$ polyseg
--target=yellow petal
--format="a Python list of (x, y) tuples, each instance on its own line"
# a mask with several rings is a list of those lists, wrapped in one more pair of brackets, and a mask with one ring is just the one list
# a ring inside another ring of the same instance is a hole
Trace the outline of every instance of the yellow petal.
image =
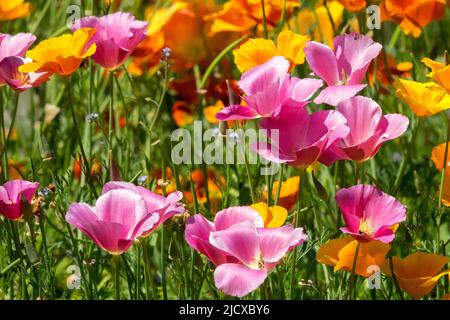
[(269, 214), (269, 209), (266, 202), (260, 202), (258, 203), (252, 204), (250, 207), (258, 212), (263, 219), (265, 225)]
[(275, 43), (270, 40), (259, 38), (255, 39), (250, 39), (245, 43), (238, 48), (233, 51), (234, 59), (236, 65), (240, 72), (244, 72), (271, 59), (272, 57), (276, 55), (276, 50)]
[(277, 42), (277, 55), (283, 56), (288, 59), (291, 63), (295, 65), (299, 65), (304, 63), (305, 59), (304, 49), (306, 42), (310, 40), (310, 36), (304, 35), (296, 34), (291, 31), (283, 31), (278, 35)]
[(280, 206), (272, 206), (270, 207), (269, 208), (269, 212), (271, 215), (271, 220), (267, 223), (266, 227), (269, 228), (274, 228), (281, 227), (285, 222), (288, 215), (288, 211), (284, 208)]
[(428, 116), (433, 115), (443, 110), (450, 108), (450, 97), (443, 88), (432, 82), (424, 83), (402, 79), (398, 79), (394, 82), (394, 86), (396, 89), (396, 93), (398, 97), (405, 101), (412, 110), (415, 113), (419, 116)]

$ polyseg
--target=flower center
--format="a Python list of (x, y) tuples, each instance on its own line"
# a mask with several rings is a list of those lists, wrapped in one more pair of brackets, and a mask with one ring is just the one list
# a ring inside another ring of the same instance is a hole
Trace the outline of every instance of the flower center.
[(365, 234), (368, 236), (373, 236), (375, 232), (375, 228), (371, 220), (367, 219), (363, 220), (364, 219), (361, 219), (359, 225), (359, 230), (358, 230), (360, 234)]

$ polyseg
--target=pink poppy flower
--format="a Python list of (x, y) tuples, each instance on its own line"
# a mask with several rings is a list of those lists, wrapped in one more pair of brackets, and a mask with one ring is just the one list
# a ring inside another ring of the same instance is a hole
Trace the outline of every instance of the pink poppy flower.
[(304, 106), (309, 103), (308, 99), (323, 85), (322, 81), (317, 79), (300, 79), (295, 77), (291, 77), (288, 72), (289, 68), (289, 61), (281, 56), (275, 56), (268, 61), (249, 70), (243, 74), (238, 84), (246, 95), (242, 98), (246, 102), (247, 106), (237, 105), (232, 105), (225, 108), (216, 115), (216, 118), (221, 121), (245, 119), (251, 119), (276, 116), (283, 102), (287, 100), (292, 100), (297, 102), (299, 106)]
[(213, 224), (199, 215), (195, 215), (188, 220), (185, 237), (190, 246), (208, 256), (217, 267), (214, 273), (214, 278), (217, 288), (228, 295), (242, 297), (255, 290), (265, 281), (269, 272), (277, 265), (287, 252), (305, 241), (307, 237), (302, 228), (294, 228), (290, 226), (285, 226), (277, 228), (263, 228), (263, 220), (256, 211), (248, 207), (231, 207), (218, 213)]
[(19, 219), (23, 213), (23, 201), (29, 202), (30, 204), (40, 184), (36, 182), (31, 182), (23, 180), (13, 180), (5, 183), (4, 185), (0, 186), (0, 213), (8, 219), (15, 220)]
[[(34, 35), (30, 33), (20, 33), (13, 36), (8, 34), (0, 34), (0, 64), (6, 59), (12, 57), (17, 57), (22, 58), (26, 52), (36, 39)], [(0, 85), (3, 85), (8, 82), (0, 73)], [(2, 64), (4, 68), (5, 65), (16, 64), (15, 59), (11, 61)]]
[(91, 16), (76, 20), (72, 29), (74, 31), (83, 28), (94, 28), (96, 31), (90, 43), (95, 43), (97, 47), (95, 54), (93, 56), (94, 61), (106, 69), (111, 70), (115, 69), (123, 64), (140, 42), (144, 40), (146, 36), (145, 32), (149, 22), (136, 20), (134, 16), (128, 13), (117, 12), (115, 13), (100, 17)]
[(159, 221), (155, 225), (153, 229), (144, 233), (144, 236), (148, 234), (169, 219), (176, 215), (183, 214), (185, 209), (181, 202), (183, 196), (182, 192), (176, 191), (171, 193), (166, 197), (153, 192), (143, 187), (126, 182), (112, 181), (105, 184), (102, 190), (102, 194), (111, 190), (118, 189), (127, 189), (138, 193), (143, 197), (149, 213), (157, 213), (159, 216)]
[(101, 248), (114, 255), (121, 254), (129, 249), (135, 239), (142, 236), (146, 236), (169, 217), (182, 212), (177, 201), (181, 200), (180, 194), (176, 193), (171, 197), (157, 197), (151, 192), (144, 188), (121, 182), (112, 182), (105, 185), (102, 195), (98, 198), (94, 207), (84, 203), (74, 203), (70, 206), (66, 215), (66, 221), (72, 225), (80, 229), (83, 233), (89, 237)]
[(338, 160), (344, 160), (365, 161), (373, 157), (384, 143), (399, 137), (407, 130), (409, 123), (408, 117), (398, 114), (393, 114), (383, 115), (381, 108), (375, 101), (369, 98), (360, 96), (355, 96), (343, 101), (338, 104), (336, 110), (343, 114), (347, 121), (350, 132), (345, 138), (339, 140), (328, 149), (325, 152), (321, 160), (328, 166)]
[(28, 59), (12, 56), (13, 57), (8, 57), (0, 61), (0, 80), (9, 85), (11, 88), (17, 92), (21, 92), (33, 87), (37, 87), (48, 80), (51, 75), (47, 72), (31, 72), (27, 73), (19, 71), (19, 67), (27, 62)]
[(314, 102), (318, 104), (324, 103), (335, 106), (340, 102), (355, 95), (365, 87), (365, 84), (361, 84), (371, 61), (378, 55), (382, 47), (379, 43), (375, 42), (370, 38), (360, 34), (353, 33), (337, 36), (334, 40), (334, 53), (330, 47), (323, 44), (313, 41), (308, 42), (304, 50), (307, 61), (314, 73), (325, 81), (328, 86), (315, 98)]
[(392, 196), (384, 193), (374, 186), (368, 185), (356, 185), (349, 188), (339, 190), (336, 194), (336, 201), (342, 212), (347, 227), (340, 228), (342, 232), (352, 235), (357, 241), (366, 242), (376, 240), (386, 243), (391, 242), (395, 236), (392, 227), (396, 224), (403, 222), (406, 218), (406, 208)]
[(250, 146), (253, 150), (266, 159), (278, 163), (286, 163), (292, 166), (301, 168), (305, 168), (317, 161), (321, 161), (322, 154), (339, 139), (346, 137), (349, 133), (349, 129), (346, 124), (347, 121), (343, 115), (336, 111), (319, 111), (310, 115), (306, 109), (298, 106), (292, 101), (289, 101), (282, 106), (280, 113), (276, 117), (263, 119), (259, 123), (259, 127), (266, 130), (266, 134), (272, 143), (259, 142)]

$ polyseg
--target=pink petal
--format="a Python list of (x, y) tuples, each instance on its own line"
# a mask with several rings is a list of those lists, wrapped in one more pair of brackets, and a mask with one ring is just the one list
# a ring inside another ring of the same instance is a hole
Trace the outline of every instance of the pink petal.
[(215, 230), (219, 231), (224, 230), (234, 225), (239, 223), (248, 221), (255, 225), (255, 227), (264, 227), (264, 222), (262, 218), (257, 211), (247, 206), (236, 206), (234, 207), (230, 207), (221, 211), (217, 213), (214, 220)]
[(94, 209), (86, 204), (82, 203), (75, 203), (70, 206), (66, 215), (66, 221), (79, 229), (96, 243), (101, 248), (113, 254), (119, 254), (127, 251), (132, 244), (133, 240), (129, 239), (126, 239), (129, 228), (124, 225), (116, 223), (110, 223), (103, 221), (99, 221)]
[(99, 220), (111, 223), (116, 223), (128, 226), (133, 228), (143, 218), (147, 216), (148, 211), (142, 196), (135, 192), (124, 189), (115, 189), (102, 194), (97, 200), (95, 208)]
[(259, 92), (266, 90), (270, 86), (275, 83), (281, 84), (286, 76), (288, 76), (289, 64), (288, 60), (281, 56), (275, 56), (268, 61), (249, 70), (242, 75), (241, 79), (238, 83), (239, 87), (245, 92), (247, 96), (253, 95)]
[(324, 103), (329, 105), (336, 106), (341, 102), (355, 95), (367, 86), (364, 84), (358, 84), (356, 85), (334, 85), (327, 87), (321, 91), (319, 95), (314, 99), (314, 103), (319, 104)]
[(316, 79), (307, 78), (303, 79), (293, 78), (291, 79), (295, 79), (293, 84), (292, 91), (291, 96), (290, 94), (290, 99), (300, 102), (309, 100), (323, 84), (322, 80)]
[(196, 215), (189, 217), (186, 222), (185, 233), (185, 239), (188, 244), (193, 248), (206, 256), (216, 266), (227, 262), (227, 254), (213, 246), (209, 242), (209, 236), (210, 232), (215, 230), (214, 225), (200, 214), (196, 214)]
[(282, 259), (287, 252), (294, 247), (299, 245), (307, 239), (307, 235), (304, 233), (302, 228), (294, 228), (290, 226), (285, 226), (277, 228), (265, 228), (257, 229), (260, 237), (260, 246), (263, 259), (267, 262), (271, 262), (275, 263)]
[(267, 272), (264, 270), (253, 270), (239, 264), (235, 264), (227, 263), (228, 264), (223, 264), (216, 268), (214, 275), (215, 284), (217, 288), (226, 294), (231, 296), (242, 297), (257, 289), (265, 280), (267, 276)]
[(217, 248), (237, 258), (243, 263), (247, 265), (258, 265), (260, 255), (259, 240), (258, 233), (255, 226), (251, 222), (245, 221), (246, 222), (239, 223), (232, 226), (227, 229), (220, 231), (212, 231), (209, 236), (209, 242)]
[(37, 38), (31, 33), (19, 33), (13, 36), (6, 34), (0, 34), (0, 60), (1, 62), (4, 58), (16, 56), (17, 57), (24, 57), (25, 53)]
[(232, 105), (227, 107), (226, 107), (216, 114), (216, 119), (221, 121), (236, 120), (250, 119), (254, 119), (259, 117), (258, 113), (253, 109), (247, 106), (237, 105)]
[(352, 85), (361, 83), (364, 78), (367, 69), (370, 63), (379, 53), (382, 48), (381, 44), (375, 42), (370, 38), (364, 35), (354, 33), (352, 34), (346, 34), (337, 36), (334, 41), (334, 45), (338, 68), (339, 70), (343, 69), (348, 78), (348, 84)]
[(334, 54), (331, 49), (327, 46), (323, 44), (313, 41), (309, 41), (306, 46), (304, 50), (307, 62), (314, 73), (316, 75), (323, 79), (329, 86), (336, 85), (339, 81), (339, 73), (336, 59)]

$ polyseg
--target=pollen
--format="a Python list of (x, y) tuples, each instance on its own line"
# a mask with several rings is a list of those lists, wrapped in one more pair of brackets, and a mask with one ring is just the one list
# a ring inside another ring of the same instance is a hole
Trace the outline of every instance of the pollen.
[(371, 220), (367, 219), (365, 220), (361, 219), (359, 225), (359, 233), (364, 234), (368, 236), (373, 236), (375, 232), (375, 228)]

